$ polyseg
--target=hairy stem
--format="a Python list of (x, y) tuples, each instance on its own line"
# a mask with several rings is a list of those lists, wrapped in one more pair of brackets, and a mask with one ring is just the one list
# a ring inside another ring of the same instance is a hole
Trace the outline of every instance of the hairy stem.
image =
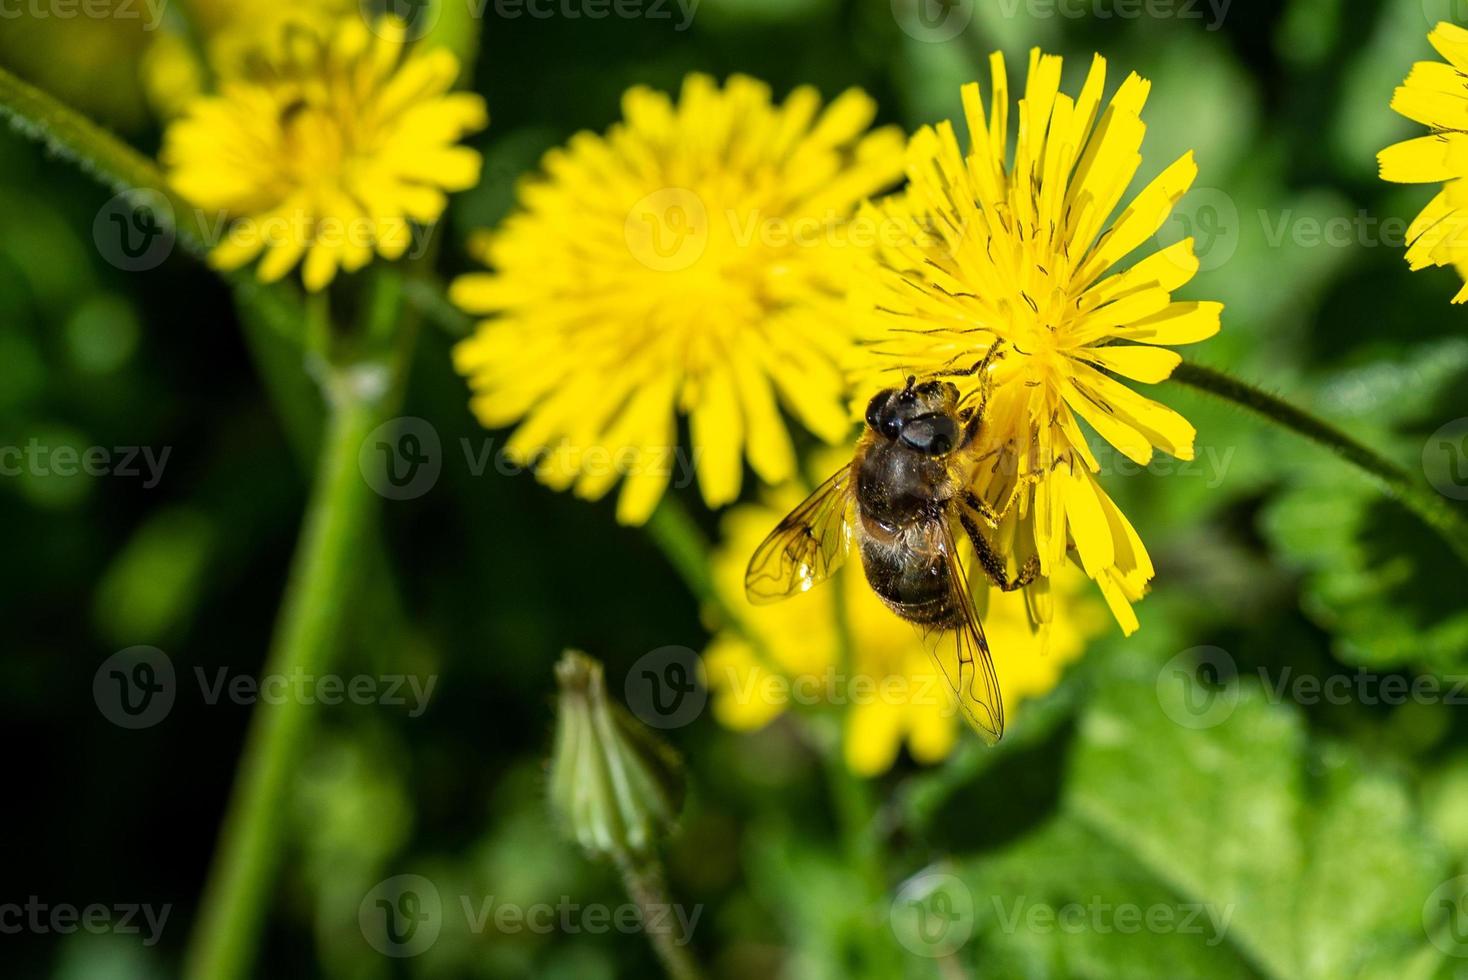
[(206, 240), (200, 214), (173, 191), (152, 161), (92, 121), (41, 90), (0, 68), (0, 115), (8, 119), (19, 133), (44, 144), (54, 154), (75, 164), (114, 191), (146, 191), (160, 196), (168, 202), (174, 213), (156, 215), (160, 220), (169, 221), (176, 227), (180, 241), (192, 251), (203, 253)]
[(675, 911), (668, 894), (662, 869), (655, 859), (639, 859), (628, 856), (618, 856), (617, 863), (626, 891), (642, 914), (643, 930), (668, 976), (673, 980), (700, 980), (703, 974), (688, 948), (691, 936), (682, 934), (682, 923), (691, 920), (687, 915), (670, 914)]
[[(114, 192), (132, 194), (134, 206), (146, 205), (158, 223), (174, 228), (178, 243), (195, 256), (206, 257), (215, 236), (225, 226), (221, 216), (211, 223), (200, 209), (177, 194), (154, 162), (91, 120), (0, 67), (0, 118), (8, 120), (17, 132), (46, 146), (50, 152), (72, 163)], [(284, 334), (301, 319), (299, 295), (282, 283), (264, 287), (246, 270), (219, 273), (243, 296), (251, 298), (270, 327)]]
[(1269, 393), (1217, 370), (1185, 361), (1176, 368), (1170, 379), (1240, 405), (1331, 450), (1378, 481), (1389, 495), (1414, 513), (1442, 537), (1464, 563), (1468, 565), (1468, 519), (1404, 469), (1336, 427)]

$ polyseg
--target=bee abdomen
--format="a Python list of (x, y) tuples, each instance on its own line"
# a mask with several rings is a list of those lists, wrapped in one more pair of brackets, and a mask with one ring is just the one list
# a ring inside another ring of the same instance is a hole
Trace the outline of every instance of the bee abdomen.
[(863, 563), (869, 583), (873, 590), (897, 615), (918, 626), (931, 629), (953, 629), (962, 621), (963, 613), (955, 604), (946, 563), (942, 555), (920, 555), (908, 550), (886, 547), (869, 542), (862, 549)]

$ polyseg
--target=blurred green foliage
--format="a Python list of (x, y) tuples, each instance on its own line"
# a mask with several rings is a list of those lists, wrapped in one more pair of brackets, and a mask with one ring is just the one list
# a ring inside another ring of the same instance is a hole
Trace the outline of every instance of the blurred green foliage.
[[(1468, 588), (1448, 548), (1340, 461), (1225, 404), (1164, 385), (1159, 394), (1198, 426), (1199, 463), (1103, 477), (1151, 547), (1159, 573), (1135, 639), (1104, 638), (1048, 700), (1027, 706), (998, 750), (969, 745), (931, 771), (905, 763), (881, 781), (853, 786), (788, 719), (749, 737), (721, 731), (707, 714), (668, 735), (689, 762), (692, 799), (668, 863), (674, 894), (702, 910), (693, 945), (715, 976), (1444, 977), (1462, 975), (1461, 890), (1450, 883), (1468, 864), (1468, 729), (1460, 703), (1300, 697), (1294, 678), (1434, 678), (1445, 693), (1468, 668)], [(10, 134), (0, 147), (0, 446), (171, 447), (163, 480), (26, 472), (0, 479), (6, 654), (0, 661), (0, 701), (13, 752), (1, 900), (172, 904), (172, 917), (157, 946), (127, 935), (30, 933), (0, 937), (16, 976), (148, 978), (177, 970), (250, 707), (201, 697), (193, 671), (258, 672), (297, 529), (314, 422), (270, 367), (283, 356), (263, 324), (235, 318), (227, 289), (181, 254), (147, 274), (109, 266), (90, 237), (107, 192)], [(1386, 106), (1412, 61), (1428, 58), (1429, 1), (1309, 0), (1232, 6), (1215, 31), (1203, 17), (1062, 15), (1052, 2), (973, 2), (967, 31), (941, 43), (912, 36), (907, 0), (704, 0), (687, 32), (668, 20), (485, 17), (475, 84), (491, 104), (484, 182), (456, 199), (442, 268), (465, 269), (465, 236), (502, 218), (539, 154), (581, 128), (605, 129), (632, 82), (672, 88), (689, 69), (874, 93), (885, 118), (909, 127), (959, 115), (958, 90), (1001, 48), (1016, 79), (1031, 44), (1065, 53), (1070, 87), (1094, 51), (1153, 80), (1142, 181), (1190, 147), (1199, 157), (1199, 185), (1160, 237), (1197, 234), (1204, 265), (1184, 297), (1225, 300), (1224, 332), (1195, 354), (1329, 417), (1417, 473), (1428, 434), (1468, 412), (1468, 342), (1450, 271), (1407, 272), (1399, 233), (1431, 192), (1377, 183), (1374, 151), (1415, 131)], [(404, 413), (432, 420), (446, 450), (443, 476), (428, 496), (387, 506), (379, 560), (393, 572), (363, 596), (341, 670), (440, 677), (426, 713), (347, 704), (324, 709), (295, 797), (287, 872), (271, 910), (261, 975), (596, 978), (648, 974), (655, 963), (638, 935), (475, 928), (459, 902), (624, 904), (614, 872), (585, 860), (554, 835), (543, 804), (556, 656), (574, 645), (606, 661), (612, 691), (645, 651), (706, 641), (696, 605), (644, 535), (614, 526), (610, 510), (466, 465), (463, 452), (504, 438), (475, 428), (443, 335), (426, 335)], [(152, 150), (159, 137), (137, 87), (137, 25), (46, 18), (5, 23), (2, 62)], [(138, 643), (165, 648), (181, 678), (176, 706), (160, 726), (127, 732), (98, 715), (92, 675), (111, 652)], [(432, 879), (447, 908), (437, 942), (413, 959), (387, 959), (364, 942), (357, 907), (376, 882), (406, 872)], [(930, 872), (953, 876), (971, 934), (947, 960), (922, 957), (900, 942), (903, 884)], [(1171, 925), (1121, 929), (1120, 906), (1170, 910)], [(1227, 652), (1216, 686), (1196, 688), (1202, 646)], [(1198, 724), (1197, 697), (1231, 699), (1217, 724)], [(1074, 906), (1080, 927), (1045, 926), (1046, 912)]]

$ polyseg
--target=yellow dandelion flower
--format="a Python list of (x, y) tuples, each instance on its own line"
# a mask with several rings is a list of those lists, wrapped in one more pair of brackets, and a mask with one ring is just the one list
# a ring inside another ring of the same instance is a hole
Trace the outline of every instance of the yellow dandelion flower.
[[(1453, 265), (1461, 277), (1468, 283), (1468, 179), (1468, 102), (1468, 30), (1442, 21), (1428, 34), (1428, 40), (1447, 62), (1423, 61), (1415, 63), (1402, 85), (1396, 88), (1390, 104), (1394, 111), (1433, 130), (1431, 134), (1399, 142), (1378, 153), (1381, 179), (1400, 183), (1443, 183), (1443, 187), (1408, 227), (1406, 259), (1413, 271), (1430, 266)], [(1452, 299), (1454, 303), (1468, 302), (1468, 284)]]
[(1145, 591), (1154, 570), (1137, 533), (1094, 477), (1101, 467), (1082, 430), (1082, 421), (1128, 458), (1146, 466), (1156, 449), (1191, 460), (1195, 429), (1177, 413), (1135, 392), (1121, 380), (1160, 383), (1181, 360), (1168, 346), (1199, 342), (1218, 331), (1221, 303), (1173, 301), (1172, 296), (1198, 269), (1191, 238), (1155, 252), (1119, 272), (1113, 267), (1152, 239), (1197, 172), (1190, 152), (1165, 169), (1111, 220), (1141, 161), (1142, 110), (1150, 84), (1132, 73), (1104, 105), (1106, 62), (1097, 55), (1077, 98), (1060, 92), (1061, 58), (1031, 51), (1012, 157), (1009, 94), (1002, 56), (991, 56), (992, 98), (987, 116), (975, 82), (960, 91), (971, 143), (965, 156), (948, 121), (919, 131), (909, 143), (907, 190), (870, 208), (883, 229), (870, 276), (861, 277), (858, 301), (867, 338), (859, 394), (900, 383), (901, 376), (972, 368), (997, 339), (1006, 345), (987, 382), (975, 376), (955, 378), (967, 399), (992, 386), (971, 485), (1004, 519), (994, 542), (1016, 565), (1037, 554), (1043, 576), (1025, 591), (1032, 616), (1042, 622), (1050, 617), (1049, 585), (1073, 548), (1087, 575), (1096, 580), (1125, 632), (1137, 628), (1131, 606)]
[[(788, 485), (767, 504), (741, 505), (724, 516), (722, 541), (713, 558), (714, 584), (723, 600), (742, 611), (744, 623), (769, 660), (764, 663), (746, 638), (727, 630), (715, 635), (703, 657), (704, 680), (711, 692), (714, 717), (736, 731), (758, 730), (794, 704), (800, 706), (840, 699), (848, 702), (843, 754), (851, 771), (876, 776), (891, 767), (904, 743), (917, 763), (930, 764), (943, 760), (955, 746), (963, 727), (951, 693), (914, 627), (888, 610), (870, 589), (859, 566), (848, 565), (836, 573), (837, 588), (807, 592), (775, 605), (749, 606), (744, 597), (744, 576), (748, 558), (771, 528), (802, 496)], [(1062, 571), (1055, 582), (1060, 611), (1043, 635), (1033, 633), (1024, 597), (991, 589), (979, 598), (1007, 715), (1012, 717), (1021, 701), (1048, 693), (1058, 682), (1065, 666), (1080, 657), (1088, 640), (1102, 628), (1105, 614), (1099, 602), (1082, 597), (1085, 576), (1073, 568)], [(844, 614), (851, 645), (849, 675), (843, 672), (839, 616)]]
[(676, 104), (665, 94), (637, 86), (623, 96), (623, 120), (603, 136), (584, 132), (543, 158), (544, 175), (521, 186), (519, 206), (479, 251), (493, 271), (462, 276), (452, 287), (452, 299), (468, 313), (491, 316), (454, 353), (473, 390), (472, 409), (487, 428), (520, 424), (506, 448), (553, 487), (597, 500), (625, 475), (616, 517), (628, 525), (646, 521), (669, 483), (679, 414), (688, 415), (698, 483), (709, 506), (725, 505), (739, 496), (744, 458), (763, 481), (779, 484), (794, 474), (794, 453), (781, 408), (829, 443), (850, 435), (841, 368), (854, 335), (843, 299), (851, 266), (848, 221), (863, 198), (886, 189), (901, 175), (903, 137), (891, 127), (868, 132), (876, 106), (860, 91), (849, 90), (824, 109), (814, 88), (799, 88), (775, 105), (766, 84), (737, 74), (721, 89), (705, 75), (690, 75)]
[(145, 95), (153, 110), (163, 117), (173, 117), (182, 111), (190, 101), (203, 92), (207, 85), (207, 72), (188, 41), (181, 35), (163, 31), (155, 37), (143, 52), (140, 63), (140, 75)]
[(224, 80), (243, 77), (254, 64), (279, 57), (290, 29), (326, 30), (334, 19), (357, 9), (352, 0), (295, 0), (287, 5), (270, 0), (195, 0), (189, 4), (189, 26), (195, 31), (207, 56), (207, 66), (187, 37), (166, 27), (153, 33), (154, 39), (145, 52), (140, 67), (143, 86), (150, 102), (159, 114), (170, 119), (182, 111), (192, 99), (210, 89), (209, 76)]
[(405, 42), (403, 22), (387, 18), (370, 29), (358, 16), (337, 20), (327, 35), (292, 30), (277, 59), (267, 61), (246, 77), (224, 83), (219, 95), (197, 98), (167, 130), (161, 157), (178, 192), (205, 211), (226, 214), (232, 221), (210, 258), (217, 267), (233, 270), (261, 256), (257, 272), (262, 281), (276, 281), (302, 262), (304, 286), (313, 291), (326, 287), (339, 269), (355, 272), (377, 255), (392, 261), (405, 253), (412, 239), (411, 223), (432, 224), (446, 208), (446, 192), (465, 190), (477, 182), (481, 165), (479, 153), (456, 143), (488, 122), (483, 100), (475, 94), (448, 92), (459, 71), (457, 60), (445, 49), (422, 50)]

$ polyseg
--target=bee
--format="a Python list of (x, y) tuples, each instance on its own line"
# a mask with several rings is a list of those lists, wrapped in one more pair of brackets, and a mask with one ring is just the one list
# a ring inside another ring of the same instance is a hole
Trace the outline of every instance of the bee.
[[(1031, 556), (1011, 579), (1005, 562), (981, 529), (998, 529), (1014, 495), (998, 510), (968, 488), (990, 389), (990, 365), (1003, 354), (997, 341), (973, 367), (925, 378), (908, 377), (904, 387), (883, 390), (872, 397), (865, 412), (865, 427), (851, 462), (833, 475), (778, 524), (755, 552), (746, 571), (745, 589), (752, 604), (768, 604), (808, 590), (840, 568), (855, 543), (870, 588), (894, 613), (918, 627), (966, 718), (986, 742), (996, 743), (1005, 729), (1003, 704), (988, 645), (958, 554), (957, 542), (967, 536), (985, 576), (1006, 592), (1032, 583), (1039, 571), (1038, 558)], [(958, 387), (946, 378), (980, 376), (978, 405), (963, 406)]]

